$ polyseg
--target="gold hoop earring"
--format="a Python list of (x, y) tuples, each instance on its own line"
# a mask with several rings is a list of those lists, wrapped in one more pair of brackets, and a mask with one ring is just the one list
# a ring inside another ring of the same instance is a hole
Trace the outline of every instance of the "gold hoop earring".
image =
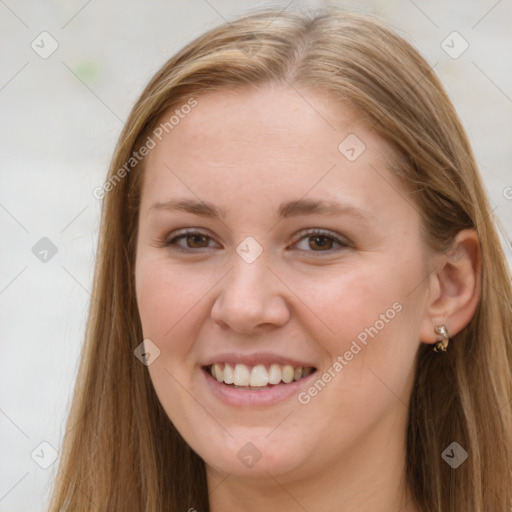
[(441, 325), (442, 326), (436, 326), (435, 325), (434, 330), (436, 334), (442, 337), (442, 340), (437, 342), (434, 347), (433, 350), (436, 352), (446, 352), (449, 342), (449, 335), (447, 330), (445, 326)]

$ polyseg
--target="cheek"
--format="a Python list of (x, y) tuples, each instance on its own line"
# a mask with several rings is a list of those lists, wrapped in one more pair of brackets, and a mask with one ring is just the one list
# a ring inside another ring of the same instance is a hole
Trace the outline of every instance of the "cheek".
[(402, 283), (392, 283), (379, 272), (340, 277), (336, 282), (332, 281), (330, 288), (312, 290), (311, 303), (317, 307), (316, 312), (335, 334), (324, 328), (322, 336), (316, 336), (320, 331), (310, 328), (315, 340), (322, 348), (327, 358), (317, 379), (299, 398), (304, 418), (311, 416), (321, 425), (327, 448), (323, 456), (330, 457), (330, 449), (342, 448), (364, 436), (386, 417), (399, 429), (403, 420), (413, 383), (415, 364), (415, 356), (418, 346), (416, 335), (417, 326), (415, 306), (409, 303)]
[(182, 407), (180, 390), (178, 382), (188, 387), (191, 370), (191, 366), (187, 363), (187, 356), (193, 346), (195, 337), (194, 314), (197, 314), (194, 306), (198, 301), (201, 290), (193, 286), (183, 273), (172, 271), (168, 263), (159, 258), (147, 258), (139, 259), (136, 265), (136, 290), (138, 306), (144, 339), (150, 339), (160, 350), (159, 357), (148, 368), (155, 390), (170, 417), (174, 418)]
[[(152, 255), (147, 253), (137, 260), (135, 274), (137, 300), (143, 335), (155, 343), (160, 351), (159, 359), (148, 368), (157, 393), (163, 392), (166, 396), (160, 396), (162, 403), (168, 402), (169, 396), (178, 397), (183, 390), (179, 387), (175, 387), (178, 382), (189, 389), (197, 369), (197, 341), (200, 337), (200, 331), (208, 325), (210, 319), (211, 301), (210, 296), (220, 278), (209, 265), (175, 265), (163, 254)], [(176, 407), (170, 401), (169, 406)]]
[(142, 258), (136, 262), (136, 288), (137, 300), (144, 336), (163, 342), (171, 337), (187, 317), (193, 315), (195, 308), (206, 295), (211, 287), (209, 283), (210, 279), (203, 279), (198, 272), (188, 272), (175, 268), (164, 258)]
[(170, 265), (165, 257), (158, 256), (154, 257), (144, 254), (137, 260), (135, 274), (137, 300), (144, 338), (153, 341), (159, 348), (160, 354), (148, 368), (155, 391), (168, 416), (181, 432), (194, 431), (194, 426), (189, 413), (198, 405), (196, 401), (185, 389), (191, 389), (194, 366), (194, 362), (190, 356), (201, 323), (197, 321), (197, 316), (204, 313), (204, 306), (201, 300), (212, 286), (202, 280), (195, 271), (187, 272)]
[[(301, 319), (310, 318), (307, 329), (318, 337), (318, 341), (329, 347), (329, 353), (338, 353), (349, 347), (351, 341), (361, 334), (360, 338), (364, 341), (365, 328), (371, 327), (378, 321), (379, 332), (398, 316), (397, 311), (404, 300), (402, 277), (389, 277), (395, 270), (387, 268), (384, 272), (382, 265), (375, 264), (349, 268), (340, 266), (305, 277), (298, 272), (294, 275), (290, 274), (283, 279), (293, 283), (293, 291), (303, 304), (300, 308), (306, 313)], [(384, 314), (385, 325), (380, 318)]]
[(315, 315), (307, 314), (311, 320), (306, 327), (327, 356), (324, 365), (331, 373), (321, 380), (337, 383), (327, 386), (337, 390), (336, 398), (325, 395), (326, 400), (344, 400), (356, 403), (374, 403), (378, 396), (384, 400), (389, 398), (390, 391), (386, 389), (385, 383), (398, 394), (406, 395), (419, 343), (419, 331), (421, 316), (422, 293), (419, 288), (412, 292), (425, 276), (421, 264), (421, 258), (404, 259), (395, 253), (384, 263), (381, 258), (374, 264), (342, 269), (338, 268), (330, 274), (318, 275), (313, 278), (296, 280), (297, 286), (295, 290), (297, 296), (306, 298), (305, 304)]

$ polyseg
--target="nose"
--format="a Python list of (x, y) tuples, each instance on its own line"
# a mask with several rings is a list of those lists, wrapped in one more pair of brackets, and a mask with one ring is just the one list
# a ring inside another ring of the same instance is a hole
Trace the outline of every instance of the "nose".
[(263, 255), (251, 263), (244, 261), (238, 254), (234, 252), (232, 269), (223, 280), (219, 283), (220, 289), (211, 310), (211, 318), (214, 323), (225, 329), (229, 328), (240, 333), (248, 334), (261, 332), (262, 330), (284, 326), (290, 319), (290, 310), (287, 303), (287, 288), (277, 276), (277, 272), (269, 268), (267, 260)]

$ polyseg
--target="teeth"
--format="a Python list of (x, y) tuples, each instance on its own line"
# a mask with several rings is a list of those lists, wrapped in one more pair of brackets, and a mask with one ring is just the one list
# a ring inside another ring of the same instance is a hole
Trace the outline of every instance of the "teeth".
[(247, 366), (242, 364), (236, 364), (233, 375), (233, 383), (237, 386), (248, 386), (249, 384), (250, 375), (249, 370)]
[(257, 365), (252, 368), (250, 375), (249, 381), (249, 385), (255, 387), (263, 387), (267, 385), (269, 380), (269, 376), (267, 371), (264, 365)]
[(231, 366), (229, 364), (225, 364), (223, 372), (224, 372), (223, 379), (224, 383), (229, 384), (233, 384), (234, 382), (233, 370)]
[(251, 368), (244, 364), (237, 364), (233, 367), (229, 364), (215, 363), (210, 368), (210, 373), (217, 381), (242, 387), (252, 387), (261, 388), (265, 387), (269, 384), (275, 385), (281, 382), (288, 383), (299, 380), (311, 374), (315, 369), (311, 367), (299, 367), (295, 368), (290, 365), (271, 364), (268, 370), (265, 365), (259, 364)]
[(217, 363), (212, 366), (212, 376), (218, 380), (216, 381), (223, 382), (224, 378), (224, 370), (222, 369), (220, 364)]
[(273, 385), (278, 384), (281, 380), (281, 376), (282, 374), (280, 365), (276, 364), (271, 364), (269, 370), (268, 382)]
[(282, 381), (286, 383), (289, 383), (293, 381), (294, 377), (294, 368), (290, 365), (285, 365), (282, 370)]

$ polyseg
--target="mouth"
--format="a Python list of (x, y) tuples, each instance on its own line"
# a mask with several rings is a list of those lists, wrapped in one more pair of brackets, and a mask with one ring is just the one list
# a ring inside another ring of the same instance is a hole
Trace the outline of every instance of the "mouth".
[(287, 365), (283, 365), (275, 363), (269, 365), (263, 364), (258, 364), (251, 366), (243, 364), (216, 363), (203, 367), (205, 372), (218, 382), (231, 388), (243, 390), (263, 390), (278, 386), (287, 385), (301, 380), (307, 377), (316, 371), (315, 367), (307, 367)]

